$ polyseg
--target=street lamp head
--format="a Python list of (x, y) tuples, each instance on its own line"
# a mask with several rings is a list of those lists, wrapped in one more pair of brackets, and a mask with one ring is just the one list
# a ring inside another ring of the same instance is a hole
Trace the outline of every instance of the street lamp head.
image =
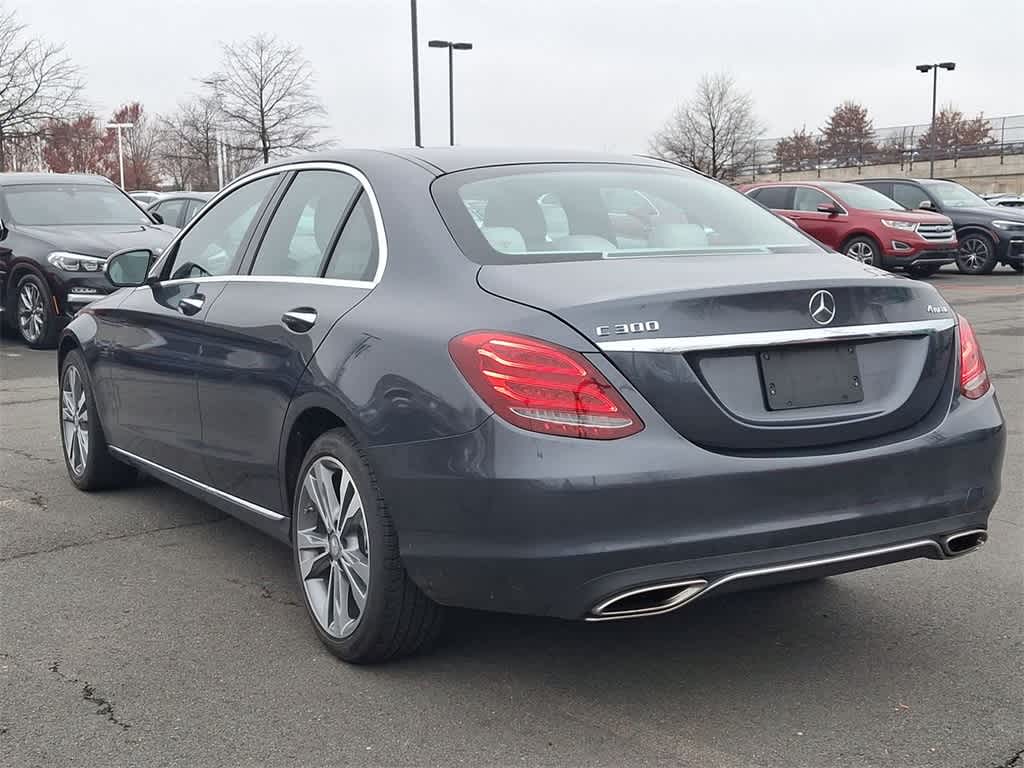
[(943, 62), (938, 64), (939, 67), (950, 71), (954, 70), (956, 66), (955, 62)]
[(916, 65), (916, 70), (920, 72), (925, 73), (929, 72), (933, 69), (933, 65), (928, 64)]
[(472, 43), (462, 42), (454, 43), (453, 42), (452, 47), (457, 50), (470, 50), (474, 47)]
[(428, 46), (434, 48), (447, 48), (452, 44), (448, 41), (444, 40), (431, 40), (428, 42)]

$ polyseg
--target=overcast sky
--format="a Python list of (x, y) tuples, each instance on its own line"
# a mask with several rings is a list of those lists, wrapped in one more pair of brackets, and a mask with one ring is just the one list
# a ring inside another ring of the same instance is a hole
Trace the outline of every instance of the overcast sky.
[[(940, 72), (939, 103), (953, 102), (967, 113), (1024, 114), (1024, 56), (1020, 34), (1024, 24), (1024, 0), (836, 0), (419, 0), (424, 144), (447, 144), (447, 52), (425, 47), (431, 37), (472, 41), (475, 50), (456, 54), (456, 126), (460, 143), (572, 146), (627, 152), (645, 151), (649, 136), (691, 91), (702, 72), (725, 70), (752, 94), (767, 135), (779, 135), (801, 126), (820, 127), (836, 102), (852, 98), (867, 105), (877, 127), (930, 119), (931, 79), (913, 70), (915, 63), (956, 60), (956, 72)], [(120, 104), (138, 99), (148, 111), (165, 112), (198, 87), (196, 79), (218, 68), (219, 43), (266, 31), (301, 46), (316, 71), (316, 88), (328, 112), (328, 133), (348, 146), (411, 145), (412, 137), (409, 1), (396, 0), (6, 0), (38, 34), (63, 43), (87, 76), (87, 98), (104, 115)]]

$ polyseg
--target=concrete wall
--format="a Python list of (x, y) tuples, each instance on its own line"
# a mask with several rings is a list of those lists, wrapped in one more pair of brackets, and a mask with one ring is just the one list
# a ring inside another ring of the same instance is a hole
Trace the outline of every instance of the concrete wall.
[[(955, 179), (980, 194), (1003, 192), (1024, 194), (1024, 153), (1002, 157), (996, 156), (958, 159), (955, 164), (953, 160), (938, 160), (935, 164), (935, 177)], [(908, 164), (886, 164), (858, 167), (786, 172), (781, 174), (781, 181), (811, 180), (815, 179), (845, 181), (863, 178), (896, 176), (927, 177), (930, 165), (926, 162), (914, 162), (912, 167)], [(780, 180), (779, 173), (757, 175), (756, 181)], [(750, 179), (737, 179), (744, 182)]]

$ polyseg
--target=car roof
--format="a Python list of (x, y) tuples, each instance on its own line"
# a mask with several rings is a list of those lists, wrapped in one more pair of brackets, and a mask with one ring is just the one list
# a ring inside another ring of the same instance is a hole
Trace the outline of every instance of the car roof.
[(523, 164), (572, 163), (620, 163), (658, 167), (675, 168), (682, 167), (670, 162), (645, 156), (616, 154), (603, 152), (548, 148), (429, 147), (423, 148), (353, 149), (316, 153), (273, 162), (269, 166), (306, 162), (340, 162), (357, 166), (370, 155), (389, 155), (404, 158), (423, 167), (428, 167), (440, 174), (480, 167)]
[(175, 192), (157, 193), (160, 199), (153, 202), (164, 202), (168, 200), (179, 199), (190, 199), (209, 200), (216, 194), (215, 192), (193, 191), (183, 191), (181, 192)]
[(76, 183), (81, 184), (98, 184), (114, 185), (107, 177), (91, 174), (63, 174), (51, 173), (11, 172), (9, 173), (0, 173), (0, 186), (8, 185)]

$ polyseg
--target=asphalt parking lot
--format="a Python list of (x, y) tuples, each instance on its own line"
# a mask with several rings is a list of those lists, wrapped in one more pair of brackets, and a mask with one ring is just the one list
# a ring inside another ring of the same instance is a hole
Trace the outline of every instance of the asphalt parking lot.
[(1008, 422), (1009, 438), (1002, 497), (990, 520), (991, 541), (977, 554), (949, 562), (919, 560), (808, 584), (723, 596), (662, 618), (598, 625), (469, 613), (457, 614), (446, 643), (434, 654), (383, 667), (357, 668), (339, 663), (320, 646), (298, 600), (285, 547), (155, 480), (118, 492), (82, 495), (66, 479), (56, 427), (56, 385), (53, 352), (33, 352), (7, 338), (0, 348), (0, 766), (546, 765), (551, 766), (957, 766), (985, 768), (1024, 766), (1024, 278), (1004, 268), (985, 278), (942, 272), (932, 281), (977, 330)]

